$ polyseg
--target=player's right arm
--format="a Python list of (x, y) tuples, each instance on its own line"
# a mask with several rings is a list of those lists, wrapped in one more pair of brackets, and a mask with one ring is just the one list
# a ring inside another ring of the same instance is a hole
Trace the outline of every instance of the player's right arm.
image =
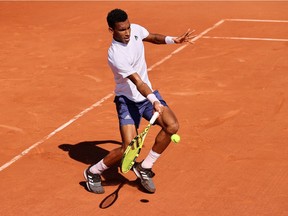
[(127, 77), (130, 80), (134, 83), (138, 91), (152, 103), (155, 110), (156, 111), (160, 113), (163, 111), (163, 106), (153, 93), (149, 86), (144, 82), (143, 81), (139, 75), (139, 74), (135, 72)]

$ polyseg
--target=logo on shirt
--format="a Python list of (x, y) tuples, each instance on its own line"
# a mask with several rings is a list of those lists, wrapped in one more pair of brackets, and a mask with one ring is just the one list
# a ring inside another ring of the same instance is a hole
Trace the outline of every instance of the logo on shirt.
[(135, 40), (138, 40), (138, 36), (135, 35), (134, 38), (135, 36)]

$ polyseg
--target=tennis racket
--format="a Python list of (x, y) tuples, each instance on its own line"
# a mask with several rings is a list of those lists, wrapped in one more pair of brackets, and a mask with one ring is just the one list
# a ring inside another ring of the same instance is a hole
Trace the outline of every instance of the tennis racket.
[(122, 173), (126, 173), (131, 169), (135, 162), (135, 161), (139, 155), (140, 152), (143, 146), (147, 133), (148, 133), (151, 126), (156, 120), (158, 118), (159, 114), (158, 112), (155, 112), (150, 120), (148, 125), (145, 128), (142, 133), (138, 134), (130, 143), (127, 147), (123, 155), (120, 166), (121, 167), (121, 171)]

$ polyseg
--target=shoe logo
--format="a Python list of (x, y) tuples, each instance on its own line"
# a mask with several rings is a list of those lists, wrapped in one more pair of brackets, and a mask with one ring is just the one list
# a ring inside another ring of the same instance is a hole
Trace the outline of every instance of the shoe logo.
[(140, 172), (143, 179), (147, 179), (148, 181), (149, 178), (145, 172), (141, 171)]

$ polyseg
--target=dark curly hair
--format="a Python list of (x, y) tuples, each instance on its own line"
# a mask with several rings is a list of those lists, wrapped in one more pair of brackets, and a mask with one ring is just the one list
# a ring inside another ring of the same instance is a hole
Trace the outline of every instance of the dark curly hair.
[(107, 22), (109, 27), (113, 29), (114, 29), (115, 25), (115, 23), (119, 22), (123, 22), (127, 20), (128, 18), (128, 16), (126, 12), (122, 10), (117, 8), (118, 9), (115, 9), (109, 12), (107, 16)]

